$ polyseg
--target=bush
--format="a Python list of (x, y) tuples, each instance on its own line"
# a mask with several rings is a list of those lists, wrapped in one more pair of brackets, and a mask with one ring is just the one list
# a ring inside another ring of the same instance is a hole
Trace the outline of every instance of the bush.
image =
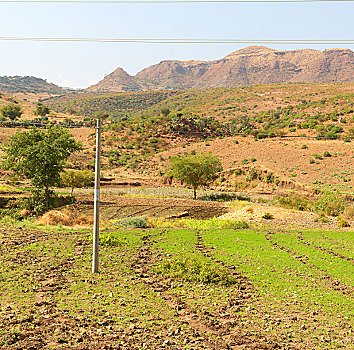
[(214, 263), (202, 259), (179, 257), (171, 260), (165, 260), (154, 269), (154, 272), (158, 274), (163, 274), (171, 278), (192, 282), (214, 284), (219, 284), (227, 286), (238, 283), (238, 280), (225, 268)]
[(273, 219), (273, 217), (270, 213), (266, 213), (261, 217), (268, 220)]
[(331, 157), (331, 154), (327, 151), (325, 151), (323, 155), (325, 157)]
[(332, 192), (325, 192), (320, 199), (317, 200), (313, 205), (313, 210), (318, 213), (323, 213), (330, 216), (338, 216), (343, 213), (345, 206), (344, 198), (341, 197), (338, 193)]
[(235, 200), (237, 197), (238, 196), (234, 193), (215, 193), (217, 194), (212, 194), (203, 196), (201, 199), (203, 200), (210, 201), (214, 201), (223, 202)]
[(122, 246), (123, 244), (122, 240), (121, 239), (118, 235), (117, 233), (110, 232), (102, 234), (99, 240), (99, 244), (101, 245), (112, 246), (118, 247), (116, 246)]
[(309, 162), (310, 164), (314, 164), (315, 162), (315, 160), (311, 158), (310, 158)]
[(73, 203), (73, 197), (54, 196), (52, 191), (50, 191), (50, 195), (48, 199), (48, 194), (43, 190), (32, 190), (32, 196), (28, 198), (24, 199), (20, 208), (28, 210), (32, 214), (37, 215), (41, 215), (48, 210), (55, 208), (61, 207), (65, 205)]
[(18, 118), (23, 114), (22, 109), (20, 105), (12, 103), (9, 104), (4, 106), (3, 106), (0, 111), (2, 116), (11, 120), (14, 120)]
[(329, 221), (329, 220), (326, 216), (322, 215), (322, 216), (317, 217), (319, 218), (314, 219), (314, 222), (324, 223), (328, 223)]
[(235, 176), (237, 176), (244, 175), (245, 173), (243, 169), (239, 168), (237, 170), (236, 168), (234, 172)]
[(147, 226), (147, 221), (146, 217), (130, 217), (126, 218), (118, 220), (119, 225), (126, 229), (139, 228), (146, 228)]
[(354, 220), (354, 207), (349, 207), (349, 206), (345, 208), (343, 213), (343, 217), (346, 219), (350, 220)]
[(283, 207), (287, 209), (296, 209), (302, 211), (309, 210), (311, 205), (311, 204), (308, 199), (304, 196), (294, 195), (292, 195), (288, 197), (276, 197), (276, 199), (282, 207)]
[(350, 227), (350, 225), (344, 218), (340, 217), (338, 219), (338, 226), (343, 228), (346, 227)]

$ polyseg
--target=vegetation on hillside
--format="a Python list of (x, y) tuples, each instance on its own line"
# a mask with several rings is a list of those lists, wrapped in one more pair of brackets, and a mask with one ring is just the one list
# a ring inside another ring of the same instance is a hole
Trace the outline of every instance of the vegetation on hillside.
[(66, 93), (66, 90), (52, 83), (48, 83), (47, 81), (43, 79), (30, 76), (0, 76), (0, 90), (11, 94), (16, 93), (44, 93), (42, 92), (53, 94), (61, 94)]

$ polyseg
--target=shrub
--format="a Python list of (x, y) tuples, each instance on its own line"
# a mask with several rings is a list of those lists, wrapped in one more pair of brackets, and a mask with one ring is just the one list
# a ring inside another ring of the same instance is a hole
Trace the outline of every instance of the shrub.
[(318, 154), (315, 154), (313, 155), (315, 159), (321, 160), (324, 158), (322, 156)]
[(218, 193), (214, 194), (206, 195), (201, 198), (202, 200), (213, 201), (223, 202), (235, 200), (237, 197), (238, 196), (234, 193)]
[(99, 240), (99, 244), (101, 245), (112, 246), (122, 246), (123, 244), (122, 240), (121, 239), (118, 235), (118, 234), (113, 232), (109, 232), (107, 233), (103, 233), (100, 238)]
[(274, 176), (275, 175), (271, 174), (268, 173), (265, 178), (265, 182), (268, 183), (273, 183), (274, 181)]
[(13, 103), (9, 103), (11, 104), (5, 105), (3, 106), (0, 111), (2, 116), (11, 120), (14, 120), (18, 118), (23, 114), (22, 109), (20, 105)]
[(61, 207), (65, 205), (73, 203), (73, 197), (54, 196), (52, 191), (47, 203), (46, 201), (47, 195), (43, 190), (32, 190), (32, 196), (23, 200), (21, 204), (21, 208), (28, 210), (32, 214), (37, 215), (37, 216), (42, 214), (46, 211), (50, 209)]
[(138, 228), (146, 228), (147, 226), (147, 221), (146, 217), (127, 217), (129, 218), (125, 218), (118, 220), (119, 225), (127, 229)]
[(302, 211), (308, 210), (309, 209), (311, 205), (308, 199), (304, 196), (294, 195), (292, 195), (288, 197), (276, 197), (276, 199), (282, 207), (289, 209), (296, 209)]
[(328, 223), (329, 221), (329, 219), (325, 216), (319, 216), (318, 218), (314, 219), (314, 222), (324, 223)]
[(354, 220), (354, 207), (349, 207), (349, 206), (345, 208), (343, 213), (343, 217), (346, 219), (350, 220)]
[(235, 184), (234, 184), (236, 191), (237, 189), (241, 190), (246, 188), (250, 185), (246, 182), (240, 181), (235, 181)]
[(310, 164), (314, 164), (315, 162), (316, 161), (312, 158), (310, 158), (309, 162)]
[(273, 217), (270, 213), (266, 213), (261, 217), (268, 220), (270, 219), (273, 219)]
[(344, 198), (341, 197), (338, 193), (334, 192), (325, 192), (313, 205), (313, 210), (318, 213), (323, 213), (327, 215), (334, 216), (338, 216), (342, 213), (343, 213), (345, 206)]
[(343, 228), (346, 227), (350, 227), (350, 225), (344, 218), (340, 217), (338, 219), (338, 226)]
[(301, 149), (308, 149), (308, 147), (305, 143), (304, 145), (302, 145)]
[(323, 155), (325, 157), (331, 157), (331, 154), (327, 151), (325, 151)]
[(170, 260), (165, 260), (158, 265), (153, 271), (158, 274), (163, 274), (171, 278), (192, 282), (214, 284), (219, 284), (227, 286), (238, 283), (238, 280), (225, 268), (214, 263), (204, 260), (196, 258), (177, 257)]
[(243, 169), (238, 168), (238, 170), (237, 168), (234, 172), (235, 176), (238, 176), (246, 174), (245, 173)]

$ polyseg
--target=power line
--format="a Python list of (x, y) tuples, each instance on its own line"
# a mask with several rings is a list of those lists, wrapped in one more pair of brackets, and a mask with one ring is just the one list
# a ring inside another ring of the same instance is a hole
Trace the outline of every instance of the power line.
[(354, 39), (272, 39), (268, 40), (260, 39), (217, 39), (209, 38), (211, 39), (175, 38), (108, 38), (86, 37), (0, 37), (0, 41), (19, 41), (42, 42), (81, 42), (104, 43), (134, 43), (157, 44), (301, 44), (322, 45), (327, 44), (334, 45), (341, 44), (354, 45)]
[(26, 4), (24, 3), (37, 4), (170, 4), (207, 3), (214, 4), (221, 3), (219, 4), (238, 3), (302, 3), (311, 3), (318, 2), (316, 3), (324, 2), (322, 3), (331, 2), (353, 2), (354, 0), (145, 0), (147, 1), (141, 0), (89, 0), (47, 0), (0, 0), (0, 3), (4, 3), (8, 4), (13, 3), (19, 3)]

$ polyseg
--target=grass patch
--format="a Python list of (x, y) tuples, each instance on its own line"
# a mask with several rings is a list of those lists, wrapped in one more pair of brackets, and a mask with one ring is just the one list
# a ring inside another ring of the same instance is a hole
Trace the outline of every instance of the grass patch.
[(212, 262), (201, 259), (190, 257), (177, 257), (170, 260), (163, 260), (153, 271), (158, 274), (162, 274), (171, 278), (192, 282), (212, 284), (211, 283), (227, 286), (238, 283), (238, 280), (225, 268)]
[(104, 246), (108, 246), (115, 247), (122, 246), (126, 243), (125, 242), (117, 233), (118, 232), (106, 232), (108, 233), (104, 233), (100, 236), (99, 243), (100, 245)]
[(206, 220), (190, 219), (181, 219), (175, 220), (157, 219), (153, 218), (149, 220), (153, 226), (158, 227), (184, 228), (205, 229), (245, 229), (249, 228), (249, 224), (244, 221), (239, 221), (228, 219), (224, 220), (216, 218)]

